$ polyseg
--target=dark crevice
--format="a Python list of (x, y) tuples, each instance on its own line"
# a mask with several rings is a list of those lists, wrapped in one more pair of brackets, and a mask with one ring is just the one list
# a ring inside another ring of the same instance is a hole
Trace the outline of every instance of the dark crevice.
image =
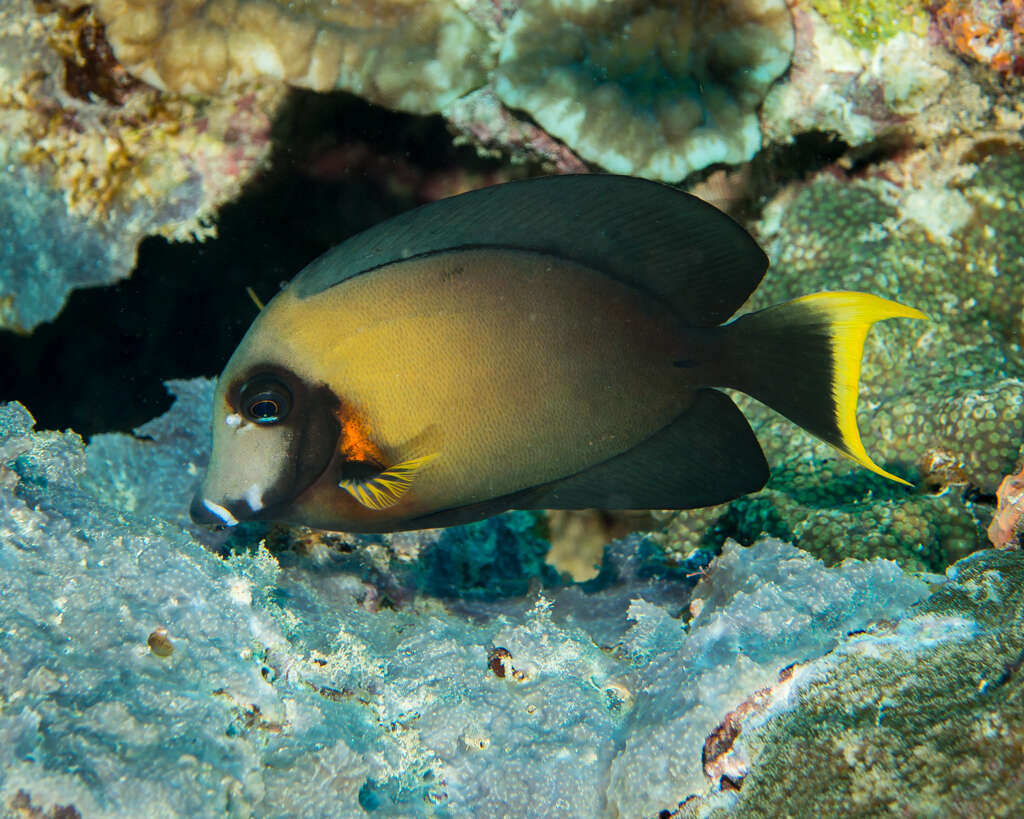
[(500, 164), (478, 159), (472, 148), (454, 148), (442, 118), (412, 116), (384, 110), (346, 94), (317, 94), (295, 90), (274, 125), (275, 149), (268, 169), (250, 183), (240, 198), (224, 207), (217, 217), (218, 237), (199, 244), (176, 244), (150, 237), (141, 244), (133, 277), (112, 286), (75, 291), (58, 318), (26, 337), (0, 331), (0, 401), (19, 400), (30, 409), (42, 429), (72, 428), (87, 437), (100, 431), (129, 430), (164, 411), (171, 403), (161, 383), (167, 379), (217, 375), (257, 312), (246, 286), (266, 301), (309, 261), (346, 237), (432, 197), (431, 184), (448, 173), (495, 170)]
[[(745, 181), (732, 192), (737, 198), (730, 202), (729, 213), (743, 224), (750, 225), (759, 218), (765, 205), (787, 186), (809, 179), (816, 174), (826, 170), (844, 178), (855, 178), (868, 175), (876, 165), (892, 159), (910, 147), (907, 136), (899, 132), (861, 146), (851, 146), (832, 132), (817, 131), (800, 134), (787, 143), (770, 144), (758, 153), (744, 169)], [(686, 182), (690, 185), (707, 178), (716, 170), (728, 166), (712, 166), (689, 176)]]
[[(218, 237), (199, 244), (174, 244), (157, 237), (142, 241), (133, 277), (115, 285), (73, 292), (59, 317), (27, 337), (0, 331), (0, 401), (19, 400), (30, 409), (42, 429), (72, 428), (86, 436), (109, 430), (130, 430), (164, 411), (171, 404), (162, 384), (167, 379), (217, 375), (257, 312), (245, 288), (250, 287), (265, 302), (307, 263), (348, 236), (432, 198), (453, 192), (452, 181), (462, 174), (489, 174), (503, 167), (502, 161), (479, 159), (472, 147), (455, 148), (442, 118), (393, 113), (343, 93), (323, 94), (294, 90), (274, 123), (274, 149), (268, 169), (250, 182), (242, 196), (222, 209), (217, 218)], [(892, 153), (896, 145), (852, 149), (826, 132), (798, 136), (791, 145), (769, 147), (754, 158), (742, 203), (734, 215), (746, 222), (754, 218), (769, 197), (786, 185), (831, 165), (852, 174)], [(713, 171), (692, 175), (690, 182)]]
[(788, 185), (808, 178), (819, 171), (836, 163), (850, 151), (850, 146), (831, 133), (811, 132), (796, 136), (788, 144), (772, 144), (758, 152), (748, 164), (741, 166), (715, 164), (693, 172), (683, 181), (682, 186), (688, 189), (710, 180), (721, 170), (734, 180), (723, 184), (727, 190), (719, 191), (725, 199), (713, 203), (725, 210), (740, 223), (748, 226), (758, 219), (763, 208), (771, 198)]

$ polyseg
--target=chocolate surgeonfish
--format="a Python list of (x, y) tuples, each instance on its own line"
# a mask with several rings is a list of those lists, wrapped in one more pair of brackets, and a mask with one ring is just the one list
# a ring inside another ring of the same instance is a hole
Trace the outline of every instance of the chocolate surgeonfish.
[(728, 321), (762, 280), (769, 260), (747, 232), (715, 207), (672, 187), (625, 176), (579, 175), (530, 179), (482, 189), (419, 207), (348, 239), (310, 264), (261, 311), (226, 366), (214, 394), (212, 459), (190, 510), (195, 521), (229, 526), (246, 519), (278, 520), (332, 530), (379, 532), (452, 525), (478, 520), (511, 508), (683, 509), (717, 504), (760, 489), (770, 475), (767, 461), (745, 417), (721, 387), (750, 394), (873, 472), (900, 481), (871, 460), (857, 432), (856, 407), (862, 348), (871, 324), (891, 317), (925, 318), (920, 311), (873, 295), (851, 292), (818, 292)]

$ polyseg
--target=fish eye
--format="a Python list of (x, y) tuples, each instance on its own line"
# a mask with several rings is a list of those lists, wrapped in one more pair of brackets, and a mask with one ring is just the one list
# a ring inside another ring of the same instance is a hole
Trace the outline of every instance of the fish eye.
[(275, 378), (267, 376), (259, 376), (248, 381), (240, 390), (240, 403), (242, 412), (247, 419), (261, 425), (271, 425), (283, 421), (287, 416), (291, 407), (291, 396), (287, 387)]

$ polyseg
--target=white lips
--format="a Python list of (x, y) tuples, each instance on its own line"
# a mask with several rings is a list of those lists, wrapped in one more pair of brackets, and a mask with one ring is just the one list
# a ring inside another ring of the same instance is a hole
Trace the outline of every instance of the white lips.
[(245, 491), (244, 496), (245, 501), (253, 512), (259, 512), (263, 507), (262, 492), (262, 488), (259, 484), (254, 483)]
[(204, 497), (203, 502), (204, 507), (217, 517), (222, 520), (225, 525), (230, 526), (234, 526), (239, 523), (238, 519), (226, 508)]

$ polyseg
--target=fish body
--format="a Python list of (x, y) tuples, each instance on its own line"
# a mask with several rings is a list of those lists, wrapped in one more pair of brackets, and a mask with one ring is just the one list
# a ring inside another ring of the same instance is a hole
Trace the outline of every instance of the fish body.
[[(769, 474), (763, 455), (742, 413), (715, 385), (747, 389), (877, 472), (848, 421), (855, 406), (861, 344), (872, 321), (897, 315), (921, 317), (915, 310), (864, 294), (821, 294), (721, 326), (756, 286), (768, 262), (741, 227), (706, 204), (672, 188), (628, 177), (580, 176), (531, 180), (478, 191), (417, 209), (345, 242), (308, 267), (261, 312), (223, 371), (215, 396), (211, 463), (191, 509), (196, 520), (229, 525), (245, 518), (266, 518), (347, 531), (387, 531), (467, 522), (510, 508), (686, 508), (717, 503), (761, 487)], [(856, 313), (856, 337), (837, 348), (832, 332)], [(836, 385), (853, 374), (853, 394), (835, 403)], [(778, 381), (804, 379), (803, 390)]]

